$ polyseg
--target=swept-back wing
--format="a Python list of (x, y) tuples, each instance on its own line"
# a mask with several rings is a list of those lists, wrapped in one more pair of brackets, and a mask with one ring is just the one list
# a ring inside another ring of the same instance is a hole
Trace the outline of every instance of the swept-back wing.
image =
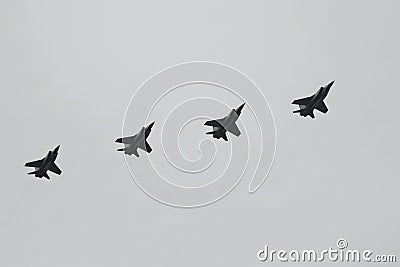
[(329, 110), (328, 109), (326, 105), (322, 100), (315, 108), (320, 111), (320, 112), (325, 113)]
[(304, 105), (305, 106), (309, 103), (312, 98), (312, 96), (304, 98), (301, 99), (298, 99), (293, 101), (292, 104), (300, 105)]
[(41, 166), (44, 159), (39, 159), (41, 160), (38, 160), (26, 163), (25, 166), (28, 167), (32, 167), (39, 168)]
[(241, 133), (238, 127), (235, 123), (231, 123), (226, 130), (231, 133), (235, 135), (235, 136), (239, 136)]
[(133, 142), (137, 135), (133, 135), (135, 136), (125, 137), (124, 137), (116, 139), (116, 141), (114, 142), (119, 143), (129, 144)]
[(56, 164), (56, 163), (53, 162), (50, 166), (48, 170), (59, 175), (62, 173), (62, 172)]
[(152, 150), (152, 149), (148, 142), (146, 140), (145, 144), (146, 148), (146, 152), (150, 153)]
[(223, 119), (218, 119), (220, 120), (211, 120), (206, 122), (205, 125), (209, 126), (218, 127), (222, 127), (222, 125), (217, 121), (221, 121)]

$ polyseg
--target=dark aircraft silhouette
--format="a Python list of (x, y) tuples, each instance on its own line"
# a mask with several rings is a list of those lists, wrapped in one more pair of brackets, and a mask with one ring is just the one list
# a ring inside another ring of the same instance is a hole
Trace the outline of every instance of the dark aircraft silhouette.
[(38, 160), (26, 163), (25, 166), (28, 167), (34, 167), (35, 169), (36, 170), (28, 173), (29, 175), (34, 174), (36, 178), (37, 177), (40, 178), (45, 177), (50, 180), (50, 178), (47, 173), (47, 171), (50, 171), (59, 175), (62, 173), (62, 172), (56, 164), (55, 161), (58, 155), (58, 151), (60, 147), (60, 145), (58, 145), (53, 151), (49, 151), (45, 158)]
[(306, 116), (310, 116), (315, 119), (314, 113), (314, 109), (316, 109), (323, 113), (327, 113), (328, 109), (325, 103), (324, 104), (324, 100), (328, 94), (330, 89), (335, 81), (333, 81), (324, 87), (321, 87), (315, 94), (309, 97), (304, 98), (295, 100), (291, 103), (294, 104), (299, 105), (300, 109), (292, 112), (295, 113), (300, 113), (300, 115), (306, 117)]
[(155, 122), (150, 123), (147, 127), (142, 127), (142, 129), (135, 135), (134, 136), (118, 138), (115, 142), (119, 143), (123, 143), (126, 147), (118, 149), (117, 151), (124, 151), (125, 154), (130, 155), (134, 154), (136, 157), (140, 157), (139, 156), (137, 149), (140, 148), (145, 151), (149, 153), (153, 150), (152, 149), (146, 140), (150, 133), (153, 126)]
[(229, 114), (225, 117), (220, 119), (207, 121), (205, 125), (213, 127), (213, 131), (205, 133), (208, 134), (212, 134), (215, 139), (223, 138), (226, 141), (228, 141), (226, 134), (227, 131), (235, 135), (235, 136), (239, 136), (241, 133), (237, 125), (236, 124), (237, 119), (238, 119), (245, 104), (244, 102), (243, 104), (236, 109), (232, 109)]

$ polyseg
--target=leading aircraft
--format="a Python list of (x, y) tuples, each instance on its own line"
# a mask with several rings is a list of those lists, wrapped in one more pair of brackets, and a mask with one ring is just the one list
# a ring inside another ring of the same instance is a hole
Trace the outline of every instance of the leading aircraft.
[(25, 166), (28, 167), (32, 167), (36, 170), (28, 173), (29, 175), (34, 174), (36, 178), (37, 177), (40, 178), (44, 177), (48, 179), (50, 179), (49, 174), (48, 176), (47, 171), (50, 171), (58, 175), (60, 175), (62, 172), (56, 164), (55, 161), (58, 155), (58, 150), (59, 152), (60, 145), (58, 145), (53, 151), (49, 151), (47, 155), (42, 159), (26, 163)]
[(331, 81), (327, 86), (322, 87), (313, 95), (309, 97), (304, 98), (295, 100), (291, 103), (299, 106), (300, 110), (293, 111), (293, 113), (298, 113), (302, 116), (306, 117), (309, 116), (313, 118), (315, 118), (314, 111), (314, 109), (316, 109), (323, 113), (327, 113), (328, 109), (325, 103), (324, 104), (324, 100), (328, 94), (330, 89), (335, 81)]

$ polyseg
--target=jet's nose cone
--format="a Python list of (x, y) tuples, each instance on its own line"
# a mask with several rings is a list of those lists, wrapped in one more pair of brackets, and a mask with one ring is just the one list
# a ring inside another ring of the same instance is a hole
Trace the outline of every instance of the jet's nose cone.
[(334, 84), (335, 80), (334, 80), (331, 82), (326, 86), (328, 89)]
[(155, 123), (155, 121), (154, 121), (151, 123), (146, 127), (147, 129), (151, 129)]
[(60, 147), (60, 145), (58, 145), (54, 150), (55, 152), (59, 152), (58, 151)]
[(244, 103), (236, 109), (236, 113), (239, 114), (240, 114), (242, 110), (245, 105), (245, 103)]

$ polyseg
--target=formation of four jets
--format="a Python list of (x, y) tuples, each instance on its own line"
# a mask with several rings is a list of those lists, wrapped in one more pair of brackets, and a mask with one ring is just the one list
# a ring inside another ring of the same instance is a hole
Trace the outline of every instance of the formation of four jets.
[[(315, 109), (323, 113), (327, 113), (328, 109), (324, 101), (330, 90), (334, 82), (334, 80), (327, 85), (320, 88), (314, 95), (304, 98), (295, 100), (291, 103), (299, 106), (299, 110), (292, 111), (294, 113), (298, 113), (302, 116), (315, 118), (314, 111)], [(241, 133), (236, 123), (241, 113), (245, 103), (235, 109), (232, 109), (227, 116), (219, 119), (207, 121), (205, 125), (213, 127), (212, 131), (205, 133), (211, 135), (217, 139), (221, 138), (228, 142), (228, 139), (226, 133), (228, 132), (238, 137)], [(115, 142), (124, 144), (124, 148), (121, 148), (116, 151), (122, 151), (129, 156), (133, 154), (137, 157), (139, 157), (138, 150), (139, 148), (149, 153), (153, 150), (147, 141), (149, 135), (155, 122), (151, 122), (148, 126), (142, 128), (136, 135), (118, 138)], [(59, 144), (54, 150), (48, 152), (48, 154), (42, 159), (26, 163), (25, 166), (35, 168), (35, 170), (27, 174), (40, 178), (44, 177), (50, 179), (47, 171), (60, 175), (62, 172), (55, 162), (60, 146)]]

